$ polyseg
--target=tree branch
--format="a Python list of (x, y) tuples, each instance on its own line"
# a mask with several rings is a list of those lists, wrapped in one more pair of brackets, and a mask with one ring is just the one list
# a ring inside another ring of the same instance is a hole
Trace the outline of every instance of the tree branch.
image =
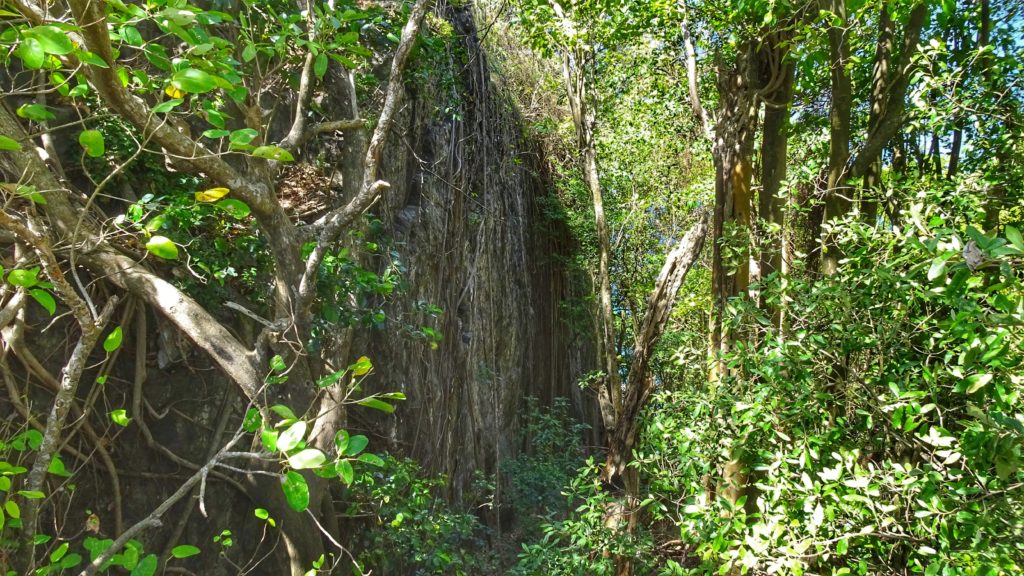
[(851, 162), (847, 175), (852, 178), (862, 177), (902, 125), (906, 95), (912, 73), (915, 66), (914, 58), (917, 54), (920, 35), (927, 16), (927, 7), (925, 3), (919, 3), (912, 11), (904, 35), (899, 68), (892, 82), (884, 108), (884, 115), (879, 120), (874, 131), (869, 135), (863, 146)]
[(432, 4), (432, 0), (417, 0), (403, 29), (399, 44), (393, 57), (390, 76), (383, 107), (365, 156), (363, 182), (359, 193), (347, 204), (327, 216), (315, 247), (308, 257), (299, 286), (298, 309), (305, 310), (311, 301), (315, 290), (315, 284), (320, 265), (327, 252), (329, 245), (335, 240), (339, 233), (375, 202), (382, 192), (390, 187), (388, 183), (378, 179), (378, 170), (381, 155), (397, 109), (404, 92), (403, 70), (413, 47), (421, 24), (427, 11)]

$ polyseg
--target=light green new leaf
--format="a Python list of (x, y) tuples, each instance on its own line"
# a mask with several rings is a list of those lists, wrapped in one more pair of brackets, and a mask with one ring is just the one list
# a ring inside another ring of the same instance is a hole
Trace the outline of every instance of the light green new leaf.
[(104, 341), (103, 346), (104, 350), (108, 353), (111, 353), (118, 349), (121, 345), (123, 340), (123, 331), (121, 326), (117, 326), (108, 334)]
[(150, 238), (146, 245), (147, 250), (156, 256), (164, 259), (173, 260), (178, 259), (178, 249), (174, 242), (163, 236), (158, 235)]
[(1005, 229), (1006, 238), (1013, 246), (1019, 250), (1024, 251), (1024, 238), (1019, 230), (1013, 226), (1007, 225)]
[(289, 162), (294, 161), (294, 157), (288, 151), (276, 146), (259, 146), (251, 152), (251, 156), (283, 162)]
[(244, 201), (228, 198), (230, 199), (223, 199), (216, 203), (216, 206), (226, 212), (234, 218), (240, 220), (246, 218), (251, 212), (250, 208)]
[(46, 291), (38, 288), (30, 290), (30, 294), (34, 300), (42, 306), (52, 316), (56, 310), (56, 302), (52, 295)]
[(24, 288), (30, 288), (38, 284), (38, 277), (39, 268), (26, 269), (19, 269), (11, 270), (8, 276), (7, 281), (12, 285)]
[(85, 150), (87, 155), (91, 157), (99, 157), (103, 155), (105, 151), (105, 142), (102, 133), (96, 130), (83, 130), (79, 136), (79, 143)]
[(44, 106), (40, 104), (26, 104), (19, 107), (16, 112), (19, 117), (34, 121), (38, 121), (41, 122), (55, 119), (57, 117)]
[(5, 151), (14, 151), (21, 150), (22, 146), (18, 142), (13, 139), (6, 136), (0, 135), (0, 150)]
[(110, 415), (112, 421), (120, 426), (125, 427), (129, 425), (131, 419), (127, 415), (126, 409), (117, 409), (112, 411)]
[(171, 556), (180, 559), (186, 558), (197, 555), (201, 552), (199, 548), (191, 545), (180, 545), (174, 547), (171, 551)]

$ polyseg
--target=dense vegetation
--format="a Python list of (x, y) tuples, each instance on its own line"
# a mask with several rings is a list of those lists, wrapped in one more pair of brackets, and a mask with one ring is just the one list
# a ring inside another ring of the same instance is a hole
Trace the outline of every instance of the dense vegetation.
[[(1024, 572), (1024, 101), (1024, 13), (1010, 0), (629, 1), (381, 2), (7, 0), (0, 8), (0, 137), (2, 284), (0, 288), (0, 572), (7, 574), (616, 574), (849, 574), (998, 575)], [(406, 387), (416, 371), (437, 375), (433, 388)]]

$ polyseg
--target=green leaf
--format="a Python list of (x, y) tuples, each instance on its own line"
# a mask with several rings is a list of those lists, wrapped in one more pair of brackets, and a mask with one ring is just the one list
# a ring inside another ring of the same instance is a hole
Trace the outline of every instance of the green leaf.
[(375, 398), (367, 398), (358, 402), (359, 405), (382, 411), (388, 413), (393, 413), (396, 408), (392, 405)]
[(993, 375), (988, 373), (981, 374), (975, 374), (968, 377), (964, 382), (967, 394), (973, 394), (982, 388), (993, 379)]
[(38, 284), (38, 280), (37, 276), (40, 268), (33, 268), (28, 270), (20, 269), (11, 270), (8, 276), (7, 281), (12, 285), (24, 288), (30, 288)]
[(178, 259), (178, 249), (174, 242), (163, 236), (156, 235), (150, 238), (146, 245), (147, 250), (156, 256), (164, 259), (173, 260)]
[(244, 62), (249, 62), (255, 58), (257, 54), (256, 46), (250, 43), (251, 44), (247, 44), (243, 50), (241, 55)]
[(371, 453), (366, 453), (359, 455), (358, 460), (361, 462), (378, 467), (382, 467), (386, 464), (383, 459), (376, 455)]
[(950, 257), (949, 253), (937, 257), (933, 260), (929, 268), (927, 275), (928, 280), (932, 281), (945, 274), (946, 266), (946, 262)]
[(289, 506), (297, 512), (303, 512), (308, 508), (309, 502), (309, 491), (308, 486), (303, 476), (298, 472), (291, 470), (281, 480), (282, 488)]
[(289, 162), (294, 161), (294, 157), (288, 151), (276, 146), (259, 146), (251, 152), (251, 156), (282, 162)]
[(222, 138), (222, 137), (230, 135), (232, 133), (228, 130), (218, 129), (211, 129), (203, 132), (203, 137), (214, 139)]
[(13, 139), (6, 136), (0, 135), (0, 151), (17, 151), (22, 149), (22, 145)]
[(1024, 238), (1019, 230), (1011, 225), (1007, 225), (1005, 228), (1006, 239), (1015, 247), (1019, 250), (1024, 251)]
[(201, 552), (199, 548), (191, 545), (177, 545), (171, 551), (171, 556), (180, 559), (186, 558), (197, 555)]
[(131, 572), (129, 576), (153, 576), (155, 575), (159, 565), (159, 558), (154, 554), (149, 554), (140, 561)]
[(246, 218), (251, 212), (250, 207), (244, 202), (240, 200), (228, 198), (229, 199), (223, 199), (216, 203), (216, 206), (226, 212), (234, 218), (240, 220)]
[(276, 414), (287, 420), (297, 420), (297, 416), (293, 412), (288, 406), (278, 404), (270, 407), (270, 410)]
[(81, 563), (83, 558), (80, 554), (72, 553), (67, 555), (63, 558), (59, 564), (59, 568), (66, 570), (73, 568)]
[(249, 433), (253, 433), (260, 429), (262, 425), (262, 417), (259, 410), (256, 407), (252, 407), (247, 410), (243, 420), (242, 428)]
[(41, 69), (45, 61), (46, 55), (40, 42), (34, 38), (25, 38), (18, 46), (13, 53), (21, 59), (25, 67), (29, 69)]
[(337, 432), (334, 441), (338, 455), (343, 457), (350, 441), (350, 437), (347, 431), (342, 429)]
[(314, 468), (321, 466), (326, 461), (326, 457), (320, 450), (309, 448), (301, 451), (289, 457), (288, 462), (291, 467), (296, 470)]
[(176, 107), (184, 102), (184, 100), (180, 98), (174, 98), (165, 101), (152, 108), (152, 113), (168, 113)]
[(328, 58), (326, 54), (321, 52), (321, 53), (317, 55), (314, 61), (314, 72), (317, 78), (322, 79), (327, 71), (328, 63)]
[(142, 46), (145, 42), (141, 34), (138, 29), (132, 26), (123, 26), (120, 31), (121, 38), (128, 44), (132, 46)]
[(26, 104), (19, 107), (16, 112), (19, 117), (38, 122), (46, 121), (55, 119), (57, 117), (44, 106), (39, 104)]
[(278, 436), (279, 434), (276, 430), (268, 428), (261, 429), (261, 441), (264, 447), (267, 451), (274, 452), (278, 450)]
[(229, 139), (230, 143), (242, 145), (251, 143), (258, 135), (258, 133), (255, 129), (248, 128), (231, 131)]
[(76, 51), (76, 55), (82, 62), (101, 68), (110, 68), (109, 64), (99, 56), (87, 50)]
[(305, 438), (307, 426), (305, 422), (300, 421), (291, 425), (286, 431), (282, 433), (278, 439), (277, 446), (278, 450), (282, 452), (287, 452), (298, 446), (301, 441)]
[(273, 371), (278, 372), (284, 371), (287, 367), (281, 355), (275, 355), (270, 362), (270, 367)]
[(117, 409), (110, 412), (111, 419), (113, 422), (123, 427), (127, 427), (131, 419), (127, 415), (126, 409)]
[(368, 446), (369, 442), (367, 437), (363, 435), (357, 435), (351, 437), (345, 452), (345, 456), (354, 457), (363, 451)]
[(217, 87), (217, 82), (214, 76), (202, 70), (192, 68), (188, 68), (174, 73), (171, 79), (171, 85), (177, 89), (188, 93), (199, 94), (211, 91)]
[(270, 526), (275, 527), (277, 522), (271, 517), (266, 509), (260, 508), (254, 509), (254, 515), (258, 518), (263, 520), (267, 522)]
[(45, 498), (45, 494), (43, 492), (39, 491), (19, 490), (17, 494), (27, 499), (41, 499)]
[(121, 326), (117, 326), (108, 334), (104, 341), (103, 346), (104, 350), (108, 353), (111, 353), (118, 349), (121, 345), (123, 340), (123, 331)]
[(23, 33), (26, 37), (34, 39), (38, 41), (43, 51), (49, 54), (58, 55), (64, 55), (73, 51), (74, 47), (72, 42), (65, 32), (53, 25), (44, 25), (27, 29)]
[(64, 557), (70, 546), (69, 542), (64, 542), (57, 547), (49, 556), (50, 562), (55, 563)]
[(350, 460), (339, 460), (336, 465), (336, 469), (343, 482), (347, 485), (350, 485), (354, 479), (354, 470)]
[(15, 519), (21, 519), (21, 513), (20, 508), (16, 502), (12, 500), (8, 500), (8, 501), (4, 503), (4, 508), (10, 518)]
[(162, 45), (155, 43), (148, 43), (145, 48), (144, 54), (146, 58), (152, 65), (161, 70), (168, 71), (172, 70), (172, 65), (166, 49)]
[(56, 310), (56, 302), (52, 295), (47, 291), (40, 289), (33, 289), (29, 292), (33, 299), (43, 307), (52, 316)]
[(55, 455), (49, 464), (47, 472), (53, 475), (63, 477), (70, 477), (71, 473), (67, 471), (65, 464), (59, 455)]
[(79, 143), (85, 150), (87, 155), (91, 157), (99, 157), (103, 155), (105, 151), (105, 144), (103, 134), (96, 130), (83, 130), (79, 136)]

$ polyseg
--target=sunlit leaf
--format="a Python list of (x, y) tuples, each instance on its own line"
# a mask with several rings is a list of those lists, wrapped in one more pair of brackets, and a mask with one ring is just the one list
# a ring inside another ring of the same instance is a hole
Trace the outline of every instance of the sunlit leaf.
[(196, 201), (201, 202), (215, 202), (226, 195), (231, 191), (227, 188), (221, 187), (215, 187), (207, 190), (196, 192), (195, 197)]
[(298, 472), (291, 470), (285, 475), (281, 479), (282, 488), (289, 506), (297, 512), (303, 512), (308, 508), (309, 502), (309, 490), (306, 482), (302, 475)]
[(146, 249), (151, 253), (161, 258), (171, 260), (177, 259), (178, 255), (178, 249), (174, 242), (163, 236), (156, 235), (150, 238), (146, 245)]

